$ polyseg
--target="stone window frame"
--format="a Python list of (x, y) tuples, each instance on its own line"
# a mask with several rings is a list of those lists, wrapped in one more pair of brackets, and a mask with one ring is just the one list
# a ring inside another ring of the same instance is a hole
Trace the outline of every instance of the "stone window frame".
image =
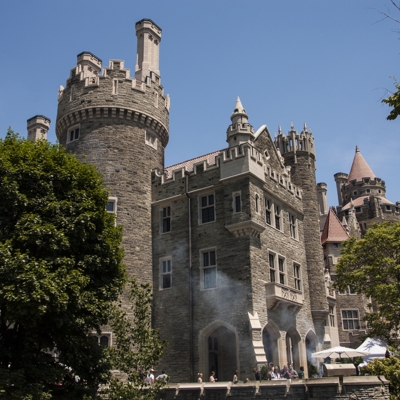
[(113, 79), (112, 84), (112, 94), (114, 95), (118, 95), (118, 79)]
[(256, 193), (255, 196), (255, 212), (258, 214), (260, 214), (260, 209), (261, 211), (260, 204), (260, 197), (258, 193)]
[[(97, 339), (97, 342), (99, 346), (110, 347), (112, 346), (112, 332), (101, 332), (99, 335), (97, 332), (93, 332), (89, 335), (94, 339)], [(107, 344), (105, 344), (105, 342), (104, 338), (107, 338)], [(102, 342), (103, 340), (103, 344)]]
[(298, 290), (302, 292), (303, 290), (303, 286), (302, 271), (301, 264), (295, 261), (293, 261), (293, 273), (294, 285), (294, 289)]
[[(360, 330), (360, 316), (359, 309), (355, 308), (347, 308), (345, 309), (341, 309), (341, 312), (340, 312), (342, 324), (342, 329), (347, 331)], [(344, 313), (346, 313), (345, 317)], [(351, 313), (350, 315), (347, 313)]]
[(237, 191), (232, 193), (232, 204), (233, 214), (237, 214), (242, 212), (242, 202), (241, 191)]
[(290, 237), (293, 239), (297, 240), (299, 239), (298, 228), (298, 219), (295, 214), (289, 213), (288, 218), (289, 216), (289, 227)]
[[(172, 287), (172, 258), (171, 256), (167, 256), (159, 259), (159, 291), (171, 289)], [(167, 281), (170, 285), (168, 287)], [(169, 281), (168, 282), (168, 277), (169, 277)]]
[(265, 223), (270, 226), (283, 233), (284, 232), (283, 221), (283, 211), (280, 203), (276, 201), (271, 197), (266, 194), (264, 196), (265, 219)]
[(76, 124), (68, 129), (67, 134), (67, 144), (75, 141), (79, 140), (80, 136), (80, 124)]
[(171, 205), (169, 204), (165, 204), (167, 205), (160, 206), (159, 210), (160, 220), (160, 226), (159, 228), (160, 234), (165, 234), (171, 232), (172, 228), (171, 227), (172, 218), (171, 217)]
[[(208, 193), (199, 194), (198, 197), (198, 225), (202, 225), (210, 223), (214, 223), (216, 220), (216, 215), (215, 196), (215, 192), (206, 192)], [(207, 215), (208, 211), (212, 209), (212, 219), (206, 220), (211, 217), (211, 215)], [(204, 212), (208, 209), (207, 213)]]
[[(287, 286), (288, 279), (287, 278), (287, 274), (286, 257), (272, 250), (268, 250), (268, 257), (269, 269), (270, 275), (269, 273), (270, 282), (277, 283), (284, 286)], [(272, 261), (273, 266), (270, 265)]]
[(156, 135), (151, 132), (147, 130), (145, 130), (145, 144), (157, 150), (158, 146), (158, 140)]
[[(199, 249), (200, 266), (200, 289), (203, 291), (209, 290), (213, 290), (218, 288), (218, 270), (217, 251), (217, 247), (211, 247), (207, 248)], [(206, 281), (205, 277), (207, 272), (213, 270), (214, 270), (215, 284), (214, 286), (206, 287)], [(205, 256), (207, 253), (207, 260)], [(214, 257), (214, 260), (211, 258)], [(214, 264), (211, 263), (214, 262)]]
[(108, 201), (106, 205), (106, 211), (111, 214), (117, 214), (117, 206), (118, 198), (116, 197), (108, 197)]

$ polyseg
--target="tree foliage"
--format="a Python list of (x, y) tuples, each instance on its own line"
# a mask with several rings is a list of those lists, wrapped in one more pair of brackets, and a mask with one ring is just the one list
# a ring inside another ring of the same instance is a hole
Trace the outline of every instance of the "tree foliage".
[(345, 241), (340, 260), (336, 266), (337, 278), (334, 286), (340, 290), (344, 290), (349, 284), (358, 293), (371, 298), (370, 310), (365, 319), (368, 323), (370, 336), (383, 337), (390, 345), (398, 346), (397, 339), (400, 327), (400, 223), (393, 223), (385, 222), (380, 224), (375, 224), (368, 230), (362, 239), (351, 238)]
[(400, 359), (396, 357), (390, 357), (388, 358), (380, 359), (376, 359), (371, 362), (366, 366), (361, 369), (361, 374), (378, 375), (384, 376), (390, 383), (390, 400), (400, 400)]
[(400, 84), (396, 81), (395, 83), (396, 91), (386, 98), (383, 99), (382, 102), (388, 104), (392, 109), (387, 117), (388, 120), (395, 120), (400, 114)]
[[(87, 335), (108, 322), (111, 305), (119, 296), (125, 281), (125, 270), (122, 264), (121, 229), (115, 226), (114, 217), (104, 210), (109, 196), (103, 186), (101, 177), (94, 167), (80, 162), (60, 146), (43, 141), (32, 142), (22, 139), (10, 130), (5, 138), (0, 141), (0, 389), (10, 398), (25, 398), (24, 392), (29, 393), (27, 399), (46, 398), (43, 393), (57, 382), (62, 382), (65, 386), (73, 382), (73, 374), (77, 374), (90, 385), (96, 385), (107, 378), (110, 367), (102, 349)], [(47, 350), (56, 348), (58, 359), (51, 356)]]
[(154, 385), (148, 386), (145, 380), (147, 372), (158, 363), (163, 353), (166, 343), (160, 340), (158, 331), (151, 328), (151, 308), (152, 298), (150, 285), (139, 285), (136, 280), (132, 278), (127, 288), (129, 295), (129, 309), (125, 311), (120, 303), (114, 310), (110, 323), (117, 338), (116, 346), (108, 349), (113, 368), (125, 374), (126, 382), (124, 382), (112, 377), (108, 390), (105, 391), (108, 399), (141, 400), (154, 399), (154, 395), (165, 385), (165, 381), (156, 381)]

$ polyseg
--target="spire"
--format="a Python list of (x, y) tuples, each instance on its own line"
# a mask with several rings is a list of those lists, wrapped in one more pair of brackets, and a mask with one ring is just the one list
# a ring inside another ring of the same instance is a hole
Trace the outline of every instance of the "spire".
[(341, 242), (348, 239), (349, 236), (346, 230), (338, 218), (332, 207), (331, 207), (329, 211), (328, 216), (326, 219), (323, 231), (321, 237), (321, 244), (328, 242)]
[(239, 121), (240, 120), (242, 122), (247, 122), (248, 120), (248, 116), (245, 109), (244, 108), (238, 95), (236, 102), (234, 110), (231, 117), (231, 121), (234, 123)]
[(369, 178), (374, 179), (376, 176), (363, 157), (358, 147), (359, 146), (356, 146), (356, 150), (351, 169), (349, 174), (348, 181), (349, 182), (355, 179), (359, 181), (361, 181), (363, 177), (364, 178), (368, 177)]
[(234, 110), (230, 118), (231, 120), (231, 124), (228, 128), (227, 133), (227, 142), (229, 143), (229, 147), (237, 146), (243, 143), (255, 140), (254, 139), (254, 129), (248, 121), (248, 116), (243, 106), (239, 97), (237, 98)]

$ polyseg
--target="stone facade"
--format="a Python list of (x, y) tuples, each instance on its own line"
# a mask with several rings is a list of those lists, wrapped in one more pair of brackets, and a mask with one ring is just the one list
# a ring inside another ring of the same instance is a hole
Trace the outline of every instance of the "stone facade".
[[(138, 55), (134, 78), (121, 60), (111, 60), (108, 67), (102, 68), (102, 61), (89, 52), (80, 53), (65, 87), (60, 86), (56, 133), (61, 144), (81, 158), (97, 166), (110, 192), (108, 211), (116, 214), (117, 224), (122, 226), (125, 261), (129, 274), (153, 285), (152, 323), (169, 345), (158, 369), (165, 369), (173, 382), (193, 382), (200, 371), (207, 377), (214, 369), (219, 381), (229, 381), (237, 368), (242, 379), (254, 377), (252, 369), (272, 362), (277, 366), (292, 362), (296, 369), (318, 363), (310, 354), (339, 340), (338, 331), (326, 325), (330, 305), (336, 299), (327, 286), (319, 223), (321, 212), (315, 177), (316, 157), (313, 134), (305, 127), (300, 134), (292, 128), (286, 136), (281, 131), (274, 141), (265, 124), (255, 132), (238, 98), (226, 134), (228, 147), (169, 167), (164, 167), (164, 153), (169, 137), (169, 96), (164, 94), (159, 71), (159, 49), (161, 30), (153, 21), (145, 19), (136, 24)], [(288, 393), (307, 392), (306, 385), (293, 385)], [(275, 386), (277, 399), (286, 391), (286, 384)], [(256, 388), (243, 387), (243, 393), (258, 391), (264, 393), (264, 385)], [(231, 396), (242, 396), (240, 386), (231, 388)]]

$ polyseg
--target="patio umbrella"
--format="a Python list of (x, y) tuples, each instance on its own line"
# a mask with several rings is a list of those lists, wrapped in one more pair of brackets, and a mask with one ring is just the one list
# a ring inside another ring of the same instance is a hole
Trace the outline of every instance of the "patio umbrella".
[(364, 351), (359, 351), (355, 349), (339, 346), (327, 349), (317, 352), (311, 354), (311, 357), (322, 358), (330, 357), (331, 358), (338, 358), (342, 359), (342, 354), (344, 358), (350, 358), (357, 357), (362, 356), (360, 357), (367, 355), (368, 353)]

